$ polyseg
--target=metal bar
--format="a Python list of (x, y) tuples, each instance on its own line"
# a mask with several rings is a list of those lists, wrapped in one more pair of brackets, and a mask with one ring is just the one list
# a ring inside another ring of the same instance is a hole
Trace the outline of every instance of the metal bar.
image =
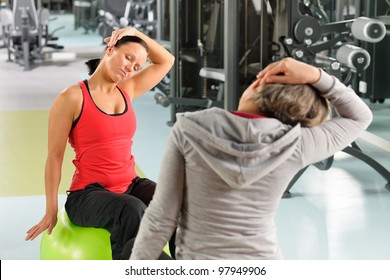
[(164, 24), (164, 16), (163, 5), (162, 0), (157, 0), (156, 6), (157, 12), (157, 21), (156, 32), (156, 36), (157, 40), (164, 40), (163, 36)]
[(239, 44), (236, 42), (239, 42), (240, 27), (240, 1), (229, 1), (225, 0), (224, 3), (224, 63), (225, 77), (224, 90), (225, 94), (224, 99), (224, 104), (225, 109), (230, 110), (235, 110), (238, 105), (239, 79)]
[(372, 158), (365, 154), (361, 151), (349, 146), (348, 146), (342, 150), (344, 152), (357, 158), (361, 160), (370, 166), (382, 176), (386, 181), (388, 184), (390, 181), (390, 172), (384, 167)]
[(265, 0), (260, 0), (260, 10), (261, 14), (260, 25), (261, 39), (260, 46), (260, 70), (264, 69), (267, 66), (269, 57), (268, 40), (268, 28), (269, 24), (267, 21), (268, 17), (267, 13), (267, 9), (266, 5)]
[[(170, 72), (170, 80), (171, 78), (170, 87), (170, 91), (169, 96), (172, 98), (176, 98), (178, 93), (180, 92), (181, 86), (179, 76), (179, 66), (180, 62), (179, 49), (180, 36), (179, 29), (179, 16), (180, 18), (179, 10), (180, 0), (170, 0), (170, 33), (171, 51), (175, 58), (175, 62)], [(176, 106), (171, 106), (171, 119), (170, 123), (174, 123), (176, 120)]]

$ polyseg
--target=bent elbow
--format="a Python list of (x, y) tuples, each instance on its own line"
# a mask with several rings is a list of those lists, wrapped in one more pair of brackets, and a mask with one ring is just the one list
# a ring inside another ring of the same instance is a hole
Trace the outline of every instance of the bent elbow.
[(369, 109), (367, 113), (367, 116), (365, 118), (365, 129), (367, 129), (372, 122), (373, 120), (373, 114), (371, 110)]
[(172, 68), (175, 62), (175, 56), (174, 56), (171, 54), (168, 61), (170, 68)]

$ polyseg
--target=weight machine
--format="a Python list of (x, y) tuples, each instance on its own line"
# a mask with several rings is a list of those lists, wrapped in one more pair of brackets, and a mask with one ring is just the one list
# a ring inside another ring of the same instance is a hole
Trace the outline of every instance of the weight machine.
[(30, 61), (34, 60), (39, 62), (44, 60), (51, 55), (53, 60), (53, 54), (43, 52), (44, 48), (47, 47), (57, 50), (62, 50), (64, 47), (52, 42), (58, 39), (52, 35), (56, 32), (64, 27), (60, 27), (56, 29), (50, 34), (48, 30), (48, 26), (50, 19), (49, 9), (43, 8), (40, 1), (38, 1), (37, 9), (33, 0), (14, 0), (12, 9), (4, 7), (0, 10), (0, 19), (5, 45), (8, 51), (8, 61), (22, 62), (25, 71), (31, 69)]
[(156, 37), (157, 29), (157, 5), (156, 0), (120, 0), (116, 1), (100, 0), (98, 15), (98, 27), (97, 25), (98, 33), (104, 38), (110, 36), (113, 30), (131, 26), (136, 28), (154, 39)]
[[(336, 76), (344, 83), (353, 87), (357, 93), (362, 95), (366, 93), (367, 85), (364, 74), (370, 65), (371, 57), (368, 51), (358, 46), (359, 42), (375, 44), (383, 40), (386, 35), (386, 27), (382, 20), (365, 17), (358, 17), (332, 22), (332, 14), (328, 15), (321, 1), (288, 1), (281, 5), (276, 5), (276, 14), (272, 15), (262, 8), (262, 31), (266, 36), (261, 45), (261, 60), (259, 64), (253, 66), (257, 71), (263, 68), (271, 62), (279, 59), (284, 56), (289, 56), (294, 58), (322, 68), (326, 71)], [(354, 142), (342, 151), (365, 162), (380, 174), (387, 182), (385, 187), (390, 190), (390, 172), (376, 161), (365, 154)], [(326, 170), (330, 168), (333, 162), (333, 156), (314, 165), (321, 170)], [(283, 197), (291, 197), (290, 189), (304, 172), (307, 167), (298, 172), (289, 185)], [(272, 31), (267, 22), (274, 18), (285, 23), (281, 26), (275, 25)], [(261, 1), (263, 7), (271, 1)], [(275, 52), (274, 45), (280, 46)], [(279, 0), (272, 4), (282, 4)], [(334, 12), (333, 6), (329, 9)]]
[(105, 0), (84, 0), (80, 1), (74, 1), (73, 6), (73, 11), (75, 18), (75, 29), (82, 27), (85, 29), (86, 33), (90, 30), (96, 31), (104, 38), (109, 37), (114, 30), (127, 27), (128, 26), (132, 26), (151, 37), (155, 39), (157, 31), (157, 1), (160, 2), (163, 0), (117, 0), (113, 1)]
[[(196, 9), (186, 1), (170, 0), (170, 20), (171, 50), (177, 60), (170, 73), (168, 90), (161, 87), (162, 93), (158, 92), (155, 96), (157, 103), (171, 108), (171, 120), (167, 123), (171, 125), (176, 121), (176, 112), (200, 110), (212, 106), (221, 106), (228, 110), (236, 110), (240, 94), (252, 81), (258, 72), (271, 62), (290, 56), (319, 67), (336, 76), (346, 84), (354, 88), (359, 95), (365, 96), (367, 88), (367, 79), (365, 75), (371, 64), (371, 54), (360, 45), (366, 44), (375, 45), (382, 42), (387, 33), (383, 18), (369, 17), (362, 13), (358, 4), (346, 14), (344, 9), (340, 7), (342, 0), (336, 1), (305, 0), (295, 1), (265, 0), (215, 1), (217, 0), (198, 1)], [(380, 174), (386, 181), (386, 188), (390, 190), (390, 172), (377, 162), (365, 154), (354, 142), (343, 151), (365, 162)], [(322, 170), (328, 170), (333, 162), (333, 156), (313, 165)], [(291, 188), (305, 170), (304, 169), (296, 175), (287, 188), (284, 197), (289, 197)], [(215, 54), (204, 47), (211, 42), (218, 42)], [(210, 27), (214, 21), (220, 24), (213, 36), (211, 31), (216, 29)], [(212, 19), (217, 13), (220, 18), (216, 21)], [(215, 10), (216, 6), (220, 9), (218, 14)], [(204, 64), (204, 55), (208, 58)], [(205, 14), (206, 10), (214, 13)], [(187, 11), (191, 7), (191, 14)]]
[(363, 73), (363, 78), (367, 83), (367, 92), (365, 96), (369, 98), (372, 103), (378, 102), (383, 103), (386, 98), (390, 98), (390, 80), (388, 74), (390, 71), (390, 54), (389, 50), (390, 42), (390, 0), (365, 0), (360, 3), (361, 7), (360, 9), (365, 16), (374, 18), (383, 22), (386, 27), (386, 36), (380, 42), (373, 44), (366, 42), (361, 42), (361, 47), (365, 49), (370, 53), (372, 62), (370, 67)]
[(214, 106), (223, 107), (223, 97), (221, 83), (214, 81), (211, 82), (199, 76), (200, 69), (205, 66), (223, 68), (223, 41), (222, 37), (223, 19), (223, 1), (217, 0), (200, 0), (195, 2), (188, 0), (181, 1), (175, 0), (171, 0), (169, 3), (170, 44), (169, 49), (176, 58), (176, 62), (170, 73), (157, 87), (160, 91), (155, 93), (155, 98), (157, 103), (165, 107), (171, 106), (171, 119), (167, 124), (171, 126), (176, 120), (176, 112), (193, 111)]

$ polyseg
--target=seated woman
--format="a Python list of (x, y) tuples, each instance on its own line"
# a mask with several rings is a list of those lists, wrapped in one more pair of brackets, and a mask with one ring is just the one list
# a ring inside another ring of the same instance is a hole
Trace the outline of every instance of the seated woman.
[[(366, 104), (349, 88), (322, 70), (291, 58), (287, 58), (271, 64), (258, 74), (257, 80), (243, 93), (236, 113), (217, 108), (179, 114), (169, 137), (155, 194), (141, 222), (130, 259), (156, 259), (177, 226), (176, 239), (176, 259), (283, 259), (282, 253), (278, 245), (274, 217), (283, 193), (294, 175), (304, 167), (325, 159), (353, 142), (372, 120), (372, 113)], [(328, 101), (340, 115), (330, 119)]]
[(75, 152), (74, 164), (75, 170), (69, 190), (65, 208), (72, 223), (84, 227), (106, 228), (109, 232), (113, 259), (120, 259), (124, 257), (122, 254), (127, 242), (131, 242), (137, 233), (142, 216), (154, 193), (156, 183), (146, 178), (140, 178), (136, 172), (132, 148), (133, 137), (136, 129), (136, 120), (131, 101), (152, 89), (168, 73), (174, 62), (174, 57), (163, 47), (154, 40), (133, 28), (115, 30), (107, 41), (108, 45), (101, 59), (87, 61), (90, 77), (67, 88), (57, 96), (50, 111), (48, 134), (48, 152), (45, 171), (46, 212), (40, 222), (28, 230), (25, 240), (33, 240), (46, 229), (49, 235), (57, 224), (58, 202), (58, 190), (61, 179), (61, 170), (66, 144), (68, 140)]

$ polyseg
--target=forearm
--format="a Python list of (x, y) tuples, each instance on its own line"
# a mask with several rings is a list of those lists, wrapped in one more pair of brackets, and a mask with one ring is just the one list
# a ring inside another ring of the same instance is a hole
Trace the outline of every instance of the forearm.
[(58, 189), (60, 184), (61, 178), (62, 158), (50, 157), (50, 155), (47, 159), (45, 169), (45, 182), (46, 204), (46, 214), (50, 214), (57, 213), (58, 209)]
[(120, 86), (129, 93), (132, 100), (147, 92), (159, 83), (172, 67), (174, 63), (174, 56), (169, 53), (166, 49), (151, 38), (132, 27), (114, 31), (109, 40), (109, 45), (115, 45), (118, 39), (124, 36), (136, 36), (145, 41), (148, 46), (149, 51), (148, 55), (149, 59), (149, 63), (140, 71), (135, 74), (130, 78), (120, 83)]
[(167, 64), (169, 68), (170, 69), (174, 62), (174, 56), (167, 50), (153, 39), (139, 31), (135, 29), (134, 30), (134, 35), (138, 37), (139, 37), (146, 42), (149, 48), (149, 58), (152, 64)]
[(367, 128), (372, 120), (372, 114), (369, 108), (351, 88), (347, 87), (334, 77), (321, 70), (321, 77), (319, 81), (313, 84), (321, 93), (324, 97), (328, 99), (339, 115), (332, 118), (320, 125), (310, 128), (303, 128), (302, 133), (301, 142), (303, 154), (302, 161), (303, 166), (317, 162), (326, 158), (343, 149), (357, 139), (362, 131)]
[(360, 125), (361, 129), (366, 129), (372, 120), (372, 113), (368, 106), (364, 103), (362, 99), (354, 92), (352, 88), (346, 86), (334, 77), (321, 70), (321, 76), (318, 82), (314, 83), (313, 86), (317, 88), (321, 92), (324, 97), (326, 97), (342, 118), (347, 118), (355, 121), (356, 125)]

